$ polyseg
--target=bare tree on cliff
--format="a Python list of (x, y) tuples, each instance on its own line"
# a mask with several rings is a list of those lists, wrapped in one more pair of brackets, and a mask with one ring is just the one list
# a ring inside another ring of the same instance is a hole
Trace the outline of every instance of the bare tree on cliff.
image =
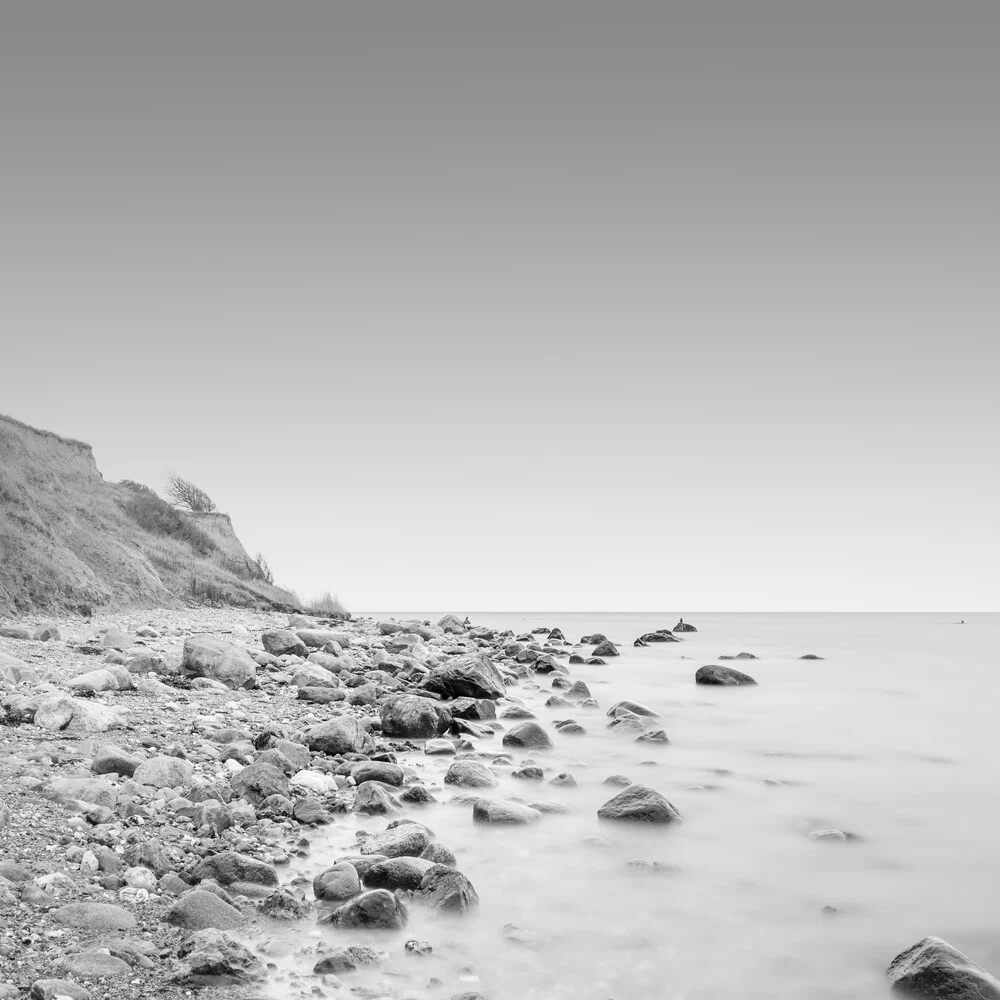
[(194, 512), (211, 512), (217, 509), (216, 504), (204, 490), (173, 472), (169, 472), (167, 476), (165, 491), (166, 496), (176, 505)]

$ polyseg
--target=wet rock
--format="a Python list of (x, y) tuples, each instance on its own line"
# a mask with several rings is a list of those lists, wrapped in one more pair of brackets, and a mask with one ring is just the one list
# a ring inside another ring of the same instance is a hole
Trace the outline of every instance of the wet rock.
[(411, 804), (428, 804), (437, 801), (434, 795), (423, 784), (414, 784), (406, 787), (400, 796), (400, 801)]
[(636, 738), (636, 742), (653, 743), (666, 744), (670, 742), (664, 729), (657, 729), (642, 734)]
[(311, 906), (301, 893), (283, 888), (276, 890), (262, 902), (260, 909), (261, 914), (267, 918), (281, 920), (296, 920), (306, 917), (311, 911)]
[(502, 745), (528, 749), (549, 749), (553, 748), (553, 742), (543, 727), (534, 721), (525, 721), (511, 728), (504, 736), (502, 740)]
[(499, 718), (503, 720), (525, 720), (536, 719), (535, 715), (526, 708), (519, 705), (510, 705), (500, 713)]
[(450, 867), (456, 867), (457, 861), (453, 852), (444, 845), (439, 842), (432, 842), (422, 853), (420, 858), (431, 861), (436, 864), (443, 865)]
[(885, 972), (893, 992), (921, 1000), (1000, 1000), (1000, 981), (959, 951), (941, 939), (928, 936), (895, 957)]
[(374, 743), (370, 735), (355, 716), (340, 716), (311, 727), (306, 733), (305, 741), (310, 750), (332, 756), (350, 753), (368, 753), (374, 749)]
[(317, 899), (340, 902), (351, 899), (361, 893), (361, 881), (357, 868), (348, 862), (341, 862), (322, 872), (313, 879), (313, 892)]
[(626, 787), (598, 810), (598, 816), (603, 819), (664, 824), (681, 820), (680, 813), (662, 794), (649, 786), (634, 784)]
[(815, 654), (805, 654), (799, 657), (800, 660), (823, 660), (824, 658)]
[(477, 721), (490, 721), (497, 718), (495, 701), (488, 699), (466, 698), (453, 699), (446, 706), (453, 718), (462, 718)]
[(186, 637), (183, 648), (182, 669), (189, 678), (206, 678), (217, 681), (232, 689), (251, 688), (256, 685), (257, 665), (243, 647), (209, 634), (199, 634)]
[(385, 889), (376, 889), (366, 892), (349, 901), (329, 914), (320, 918), (320, 923), (342, 928), (356, 928), (394, 930), (402, 929), (408, 921), (408, 912), (402, 902), (391, 892)]
[(392, 786), (401, 787), (404, 776), (404, 771), (399, 765), (386, 761), (369, 760), (359, 763), (352, 767), (350, 774), (356, 783), (360, 784), (370, 781), (377, 781)]
[(194, 889), (184, 894), (168, 911), (165, 918), (167, 923), (188, 930), (200, 930), (211, 928), (222, 930), (234, 929), (244, 922), (244, 918), (240, 911), (223, 900), (218, 895), (204, 890)]
[(433, 953), (433, 949), (429, 942), (414, 939), (405, 941), (404, 948), (407, 953), (419, 957), (424, 957)]
[(379, 854), (391, 859), (405, 856), (418, 857), (432, 841), (431, 833), (420, 823), (408, 822), (368, 838), (363, 844), (361, 850), (362, 855)]
[(449, 698), (459, 698), (463, 697), (497, 699), (503, 696), (505, 692), (502, 676), (489, 657), (483, 654), (457, 658), (444, 665), (434, 667), (421, 685), (427, 690)]
[(367, 781), (358, 786), (353, 808), (353, 812), (375, 815), (386, 815), (399, 811), (399, 805), (385, 786), (378, 782), (372, 781)]
[(696, 672), (695, 679), (697, 684), (721, 686), (742, 686), (757, 685), (756, 681), (748, 675), (732, 668), (715, 664), (709, 664), (701, 667)]
[(563, 772), (558, 774), (550, 780), (550, 784), (563, 787), (577, 787), (577, 782), (575, 778), (572, 774)]
[(401, 856), (382, 861), (368, 869), (363, 880), (366, 888), (382, 888), (394, 891), (398, 889), (411, 890), (418, 889), (425, 873), (436, 863), (432, 860), (410, 856)]
[(680, 621), (674, 626), (672, 632), (688, 632), (690, 633), (699, 631), (693, 625)]
[(209, 928), (192, 933), (177, 950), (186, 967), (186, 971), (177, 975), (177, 981), (207, 984), (212, 980), (230, 984), (251, 982), (264, 978), (264, 970), (260, 963), (251, 952), (234, 938), (220, 930)]
[(544, 777), (544, 773), (541, 768), (533, 765), (529, 765), (511, 772), (511, 777), (517, 779), (531, 781), (541, 781)]
[(659, 719), (660, 715), (646, 705), (628, 700), (621, 700), (612, 705), (606, 713), (608, 717), (615, 717), (621, 709), (643, 717), (654, 719)]
[(482, 763), (469, 759), (458, 759), (451, 764), (444, 777), (444, 783), (464, 787), (495, 787), (498, 783), (496, 776)]
[(382, 964), (382, 957), (373, 947), (362, 945), (352, 945), (345, 948), (338, 948), (332, 952), (325, 954), (315, 965), (312, 972), (316, 975), (344, 975), (355, 971), (360, 967), (376, 967)]
[(615, 644), (607, 640), (598, 643), (592, 651), (592, 656), (599, 657), (618, 656), (619, 652)]
[(479, 904), (479, 897), (468, 878), (456, 869), (442, 865), (435, 865), (425, 873), (415, 897), (436, 910), (449, 913), (464, 914), (476, 909)]
[(542, 814), (537, 810), (518, 803), (501, 800), (481, 799), (473, 806), (473, 821), (480, 823), (506, 825), (522, 825), (536, 822), (540, 819)]
[(434, 756), (452, 756), (457, 753), (455, 744), (451, 739), (431, 739), (426, 742), (424, 746), (424, 751), (425, 755)]

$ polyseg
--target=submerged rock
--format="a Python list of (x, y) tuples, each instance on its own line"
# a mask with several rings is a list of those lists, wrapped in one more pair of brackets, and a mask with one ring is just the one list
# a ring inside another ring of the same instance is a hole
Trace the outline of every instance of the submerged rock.
[(681, 816), (677, 809), (658, 791), (646, 785), (633, 784), (626, 787), (598, 810), (598, 817), (606, 819), (664, 824), (681, 820)]
[(351, 900), (329, 914), (320, 918), (320, 923), (342, 928), (360, 928), (394, 930), (402, 929), (408, 923), (408, 911), (401, 901), (391, 892), (385, 889), (373, 889), (362, 894)]
[(431, 739), (440, 735), (446, 731), (451, 723), (452, 716), (448, 709), (432, 699), (409, 695), (403, 695), (389, 701), (382, 705), (380, 712), (383, 734), (387, 736), (402, 737), (414, 739)]
[(750, 676), (733, 668), (712, 664), (707, 664), (698, 669), (695, 676), (696, 683), (703, 685), (726, 686), (748, 686), (757, 684), (756, 680)]
[(541, 725), (533, 721), (524, 721), (510, 729), (503, 737), (502, 745), (528, 749), (551, 749), (553, 745), (552, 739)]

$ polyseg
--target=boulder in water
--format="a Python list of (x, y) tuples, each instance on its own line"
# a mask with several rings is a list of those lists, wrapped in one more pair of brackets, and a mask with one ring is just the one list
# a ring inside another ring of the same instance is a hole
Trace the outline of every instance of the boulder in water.
[(626, 787), (601, 807), (598, 811), (598, 818), (625, 821), (664, 824), (681, 820), (681, 816), (677, 809), (658, 791), (648, 786), (637, 784), (633, 784)]
[(703, 685), (726, 686), (742, 686), (757, 685), (756, 680), (744, 673), (729, 667), (712, 664), (707, 664), (698, 669), (695, 676), (696, 683)]
[(962, 953), (941, 939), (928, 936), (895, 957), (886, 971), (892, 991), (919, 1000), (1000, 1000), (1000, 982)]

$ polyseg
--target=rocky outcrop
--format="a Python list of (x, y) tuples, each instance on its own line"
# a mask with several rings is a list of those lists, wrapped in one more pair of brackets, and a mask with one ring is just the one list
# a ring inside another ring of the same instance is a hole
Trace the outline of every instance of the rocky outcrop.
[(886, 974), (893, 993), (918, 1000), (1000, 1000), (1000, 981), (945, 941), (935, 937), (927, 937), (895, 957), (889, 965)]

